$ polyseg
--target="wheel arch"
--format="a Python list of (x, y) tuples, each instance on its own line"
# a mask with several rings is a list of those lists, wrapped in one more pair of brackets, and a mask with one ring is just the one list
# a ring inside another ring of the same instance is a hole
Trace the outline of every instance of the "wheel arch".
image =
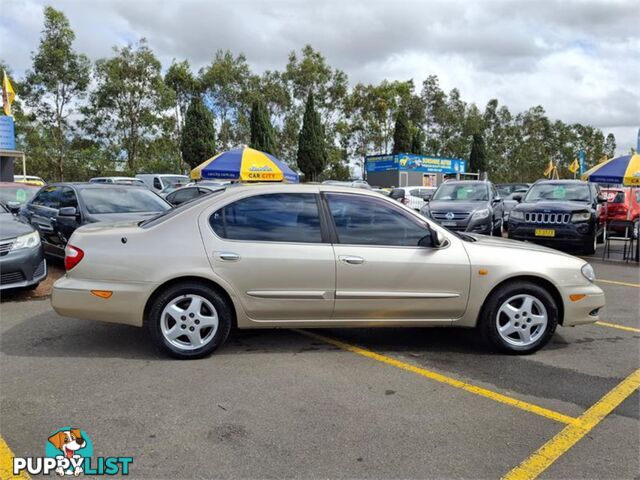
[(199, 276), (183, 276), (179, 277), (173, 278), (156, 287), (147, 300), (144, 308), (143, 319), (143, 323), (146, 324), (148, 320), (148, 315), (154, 301), (162, 292), (171, 287), (180, 283), (193, 282), (201, 283), (214, 290), (224, 297), (231, 307), (232, 319), (232, 328), (237, 328), (237, 321), (236, 306), (226, 289), (216, 282), (208, 278)]
[(479, 324), (480, 319), (484, 313), (488, 301), (497, 289), (501, 288), (504, 285), (516, 281), (526, 281), (535, 284), (548, 291), (555, 301), (558, 309), (559, 318), (558, 319), (558, 324), (563, 325), (564, 321), (564, 305), (561, 294), (555, 285), (550, 281), (542, 277), (531, 275), (519, 275), (505, 279), (493, 287), (487, 295), (479, 312), (476, 324)]

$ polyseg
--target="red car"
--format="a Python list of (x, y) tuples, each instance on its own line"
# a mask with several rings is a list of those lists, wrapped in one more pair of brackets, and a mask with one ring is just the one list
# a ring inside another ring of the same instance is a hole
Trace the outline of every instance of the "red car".
[(623, 188), (610, 188), (602, 190), (602, 194), (606, 197), (607, 201), (606, 218), (608, 223), (614, 220), (630, 220), (634, 222), (634, 231), (636, 236), (638, 235), (640, 214), (640, 189), (625, 187)]

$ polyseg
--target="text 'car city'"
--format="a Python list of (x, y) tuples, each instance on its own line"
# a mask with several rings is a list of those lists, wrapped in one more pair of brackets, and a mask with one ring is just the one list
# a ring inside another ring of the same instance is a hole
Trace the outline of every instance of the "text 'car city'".
[(233, 324), (241, 329), (283, 327), (442, 326), (476, 327), (492, 346), (511, 353), (531, 353), (545, 345), (559, 325), (570, 326), (594, 322), (605, 303), (604, 293), (595, 283), (593, 268), (583, 260), (548, 248), (506, 239), (449, 231), (402, 204), (367, 190), (324, 185), (275, 185), (238, 186), (210, 193), (146, 220), (119, 224), (95, 223), (77, 228), (66, 246), (66, 275), (55, 283), (51, 303), (60, 315), (148, 327), (152, 337), (160, 348), (178, 358), (195, 358), (209, 354), (225, 341)]

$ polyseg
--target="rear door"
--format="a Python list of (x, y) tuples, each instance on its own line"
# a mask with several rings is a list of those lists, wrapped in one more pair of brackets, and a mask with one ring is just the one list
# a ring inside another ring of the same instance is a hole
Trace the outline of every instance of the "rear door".
[(467, 254), (459, 241), (451, 242), (444, 248), (437, 249), (418, 246), (418, 241), (429, 233), (426, 223), (393, 203), (381, 198), (345, 193), (326, 193), (325, 197), (335, 227), (337, 241), (334, 245), (337, 272), (336, 299), (333, 319), (338, 320), (372, 321), (395, 320), (450, 320), (462, 316), (466, 308), (470, 283), (470, 267)]
[(330, 320), (333, 308), (335, 285), (335, 262), (333, 248), (323, 237), (318, 206), (319, 196), (313, 193), (276, 193), (272, 194), (253, 194), (231, 202), (211, 214), (208, 219), (201, 220), (201, 230), (211, 265), (214, 272), (231, 284), (247, 315), (254, 321), (295, 321)]

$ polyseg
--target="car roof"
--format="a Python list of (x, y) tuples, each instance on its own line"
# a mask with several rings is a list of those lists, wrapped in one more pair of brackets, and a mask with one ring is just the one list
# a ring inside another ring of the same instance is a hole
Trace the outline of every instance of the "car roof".
[(77, 190), (85, 189), (90, 188), (92, 189), (97, 188), (107, 189), (111, 188), (135, 188), (147, 190), (146, 186), (131, 184), (106, 184), (86, 182), (59, 182), (57, 183), (50, 184), (45, 187), (60, 187), (65, 186), (73, 188)]
[(24, 182), (0, 182), (0, 188), (15, 187), (25, 188), (26, 185), (26, 187), (40, 188), (42, 187), (36, 185), (23, 183)]
[(585, 185), (589, 183), (581, 180), (573, 179), (542, 179), (537, 181), (536, 180), (535, 184), (565, 184), (569, 183), (574, 184), (585, 184)]

